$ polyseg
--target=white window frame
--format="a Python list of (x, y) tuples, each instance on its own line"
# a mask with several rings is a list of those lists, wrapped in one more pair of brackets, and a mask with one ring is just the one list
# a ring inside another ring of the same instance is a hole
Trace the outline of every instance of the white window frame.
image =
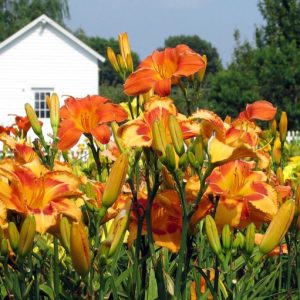
[(33, 93), (34, 109), (36, 113), (38, 118), (45, 119), (50, 118), (50, 112), (46, 102), (46, 95), (51, 95), (52, 92), (53, 94), (54, 88), (32, 88)]

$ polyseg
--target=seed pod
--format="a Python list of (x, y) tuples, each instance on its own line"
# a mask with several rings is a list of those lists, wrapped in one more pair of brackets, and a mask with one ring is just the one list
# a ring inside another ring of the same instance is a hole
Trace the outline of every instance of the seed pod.
[(184, 146), (182, 131), (180, 126), (175, 116), (171, 115), (169, 118), (168, 123), (171, 137), (174, 148), (176, 152), (179, 156), (183, 155), (184, 151), (185, 151)]
[(222, 250), (219, 236), (215, 221), (210, 215), (207, 215), (205, 218), (205, 228), (207, 237), (210, 245), (213, 251), (219, 258), (220, 259), (222, 259)]
[(285, 142), (287, 134), (288, 122), (287, 115), (285, 111), (284, 110), (281, 114), (279, 126), (280, 138), (280, 139), (282, 143)]
[(71, 226), (67, 218), (66, 217), (62, 217), (60, 221), (60, 228), (61, 240), (63, 245), (67, 251), (70, 251), (70, 236)]
[(17, 228), (15, 223), (13, 222), (9, 222), (8, 227), (8, 234), (9, 242), (11, 247), (14, 252), (18, 249), (19, 243), (19, 236), (20, 238), (19, 232)]
[(32, 215), (28, 215), (30, 216), (27, 216), (22, 225), (20, 233), (19, 246), (18, 250), (18, 254), (23, 257), (27, 255), (32, 249), (35, 235), (36, 231), (36, 224), (35, 217)]
[(73, 266), (75, 270), (78, 274), (82, 276), (86, 275), (89, 271), (91, 262), (89, 244), (87, 234), (83, 224), (81, 223), (75, 222), (71, 224), (70, 243), (70, 254), (72, 261)]
[(295, 207), (295, 203), (293, 199), (290, 199), (284, 202), (271, 222), (259, 246), (259, 249), (262, 254), (267, 254), (273, 250), (281, 241), (284, 236), (288, 230), (294, 216)]
[(222, 240), (223, 248), (228, 249), (230, 249), (232, 241), (232, 235), (231, 231), (230, 226), (231, 225), (228, 224), (224, 225), (224, 226), (222, 230)]
[(54, 137), (58, 136), (57, 135), (59, 125), (60, 121), (60, 104), (59, 99), (56, 93), (54, 93), (51, 95), (50, 102), (50, 121)]
[(28, 102), (27, 104), (26, 102), (25, 107), (26, 114), (29, 120), (33, 130), (34, 131), (36, 135), (40, 137), (42, 134), (42, 130), (41, 125), (35, 112), (31, 105)]
[(250, 255), (251, 255), (254, 249), (255, 241), (255, 226), (252, 222), (251, 224), (249, 224), (246, 231), (245, 248), (246, 252)]
[(103, 194), (102, 201), (103, 206), (107, 208), (111, 206), (116, 200), (119, 195), (124, 184), (128, 168), (128, 158), (127, 153), (122, 153), (117, 159), (113, 165), (110, 172)]

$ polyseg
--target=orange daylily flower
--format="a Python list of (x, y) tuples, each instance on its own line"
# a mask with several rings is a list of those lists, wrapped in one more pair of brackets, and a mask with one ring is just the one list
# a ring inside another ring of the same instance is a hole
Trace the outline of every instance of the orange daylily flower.
[(273, 187), (266, 183), (267, 177), (262, 171), (252, 171), (250, 163), (236, 160), (223, 165), (214, 170), (207, 180), (208, 185), (211, 192), (219, 197), (219, 201), (217, 207), (215, 219), (218, 226), (221, 228), (227, 223), (233, 227), (243, 227), (252, 222), (258, 225), (263, 222), (270, 222), (278, 210), (277, 203), (277, 194)]
[(178, 83), (180, 77), (184, 76), (186, 77), (194, 74), (201, 70), (206, 68), (206, 62), (204, 58), (193, 51), (186, 45), (179, 45), (175, 48), (167, 48), (163, 51), (155, 51), (141, 63), (136, 71), (129, 76), (124, 85), (124, 91), (127, 95), (134, 96), (148, 92), (149, 90), (154, 89), (154, 93), (162, 97), (170, 95), (171, 89), (171, 85)]
[(60, 113), (61, 121), (58, 134), (60, 140), (58, 146), (59, 150), (67, 150), (73, 147), (79, 140), (82, 134), (92, 134), (96, 139), (98, 141), (103, 144), (107, 144), (110, 139), (110, 130), (106, 123), (114, 121), (121, 122), (127, 119), (127, 112), (119, 105), (110, 103), (108, 99), (95, 95), (93, 96), (88, 96), (84, 98), (75, 98), (71, 97), (65, 100), (65, 105), (61, 108)]
[(212, 112), (201, 110), (194, 113), (189, 119), (193, 120), (200, 119), (202, 120), (202, 135), (208, 139), (210, 138), (208, 150), (211, 162), (220, 164), (245, 157), (258, 158), (261, 167), (265, 168), (269, 165), (270, 158), (269, 154), (262, 149), (257, 149), (259, 141), (259, 137), (262, 131), (253, 121), (254, 119), (263, 120), (271, 120), (274, 116), (276, 112), (276, 108), (270, 103), (266, 101), (257, 101), (246, 106), (246, 110), (240, 114), (238, 118), (232, 122), (224, 121), (224, 122), (216, 115)]
[(0, 196), (7, 209), (17, 212), (25, 216), (32, 214), (35, 216), (38, 232), (43, 233), (47, 231), (50, 227), (55, 226), (59, 219), (59, 215), (63, 214), (78, 221), (81, 219), (81, 212), (74, 202), (71, 198), (77, 197), (82, 194), (78, 189), (80, 183), (79, 179), (70, 173), (63, 171), (52, 171), (37, 177), (29, 168), (15, 164), (11, 171), (0, 167)]
[(167, 139), (167, 143), (172, 143), (172, 142), (169, 130), (168, 121), (170, 115), (176, 116), (181, 127), (184, 139), (186, 139), (198, 135), (200, 129), (199, 125), (188, 120), (185, 116), (178, 113), (174, 104), (171, 99), (167, 98), (152, 97), (145, 105), (145, 109), (144, 113), (140, 115), (137, 119), (130, 121), (121, 126), (118, 131), (118, 135), (122, 138), (123, 142), (126, 147), (132, 147), (136, 146), (140, 147), (144, 146), (149, 147), (151, 146), (153, 141), (152, 128), (152, 124), (157, 120), (161, 121), (163, 125), (166, 130)]
[[(178, 252), (180, 248), (180, 242), (182, 226), (181, 208), (179, 198), (175, 190), (165, 190), (157, 195), (154, 200), (152, 208), (152, 232), (155, 243), (159, 246), (168, 248), (171, 252)], [(128, 242), (131, 246), (137, 235), (137, 224), (138, 220), (137, 211), (140, 207), (134, 208), (130, 218)], [(144, 193), (140, 193), (138, 203), (144, 209), (146, 209), (147, 197)], [(146, 221), (144, 220), (142, 227), (142, 236), (147, 233)]]

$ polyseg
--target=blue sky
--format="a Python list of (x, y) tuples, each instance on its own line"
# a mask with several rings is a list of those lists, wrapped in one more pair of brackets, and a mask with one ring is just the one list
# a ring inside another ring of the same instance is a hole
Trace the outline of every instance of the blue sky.
[(112, 37), (117, 38), (119, 32), (128, 32), (132, 49), (138, 53), (141, 59), (144, 58), (157, 48), (163, 46), (165, 38), (171, 35), (186, 34), (197, 34), (202, 38), (212, 43), (217, 49), (224, 65), (230, 61), (234, 46), (234, 42), (233, 33), (235, 29), (239, 29), (242, 40), (246, 39), (250, 41), (254, 41), (255, 26), (263, 24), (262, 18), (257, 7), (258, 0), (84, 0), (69, 0), (71, 19), (66, 21), (67, 26), (73, 30), (81, 28), (85, 31), (87, 35), (108, 38)]

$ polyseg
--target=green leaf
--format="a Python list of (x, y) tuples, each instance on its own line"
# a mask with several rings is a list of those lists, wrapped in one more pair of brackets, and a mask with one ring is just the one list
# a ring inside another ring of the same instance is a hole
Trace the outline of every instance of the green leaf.
[(50, 300), (54, 300), (54, 294), (52, 288), (44, 284), (43, 284), (39, 286), (40, 291), (41, 291), (46, 294), (49, 298)]

